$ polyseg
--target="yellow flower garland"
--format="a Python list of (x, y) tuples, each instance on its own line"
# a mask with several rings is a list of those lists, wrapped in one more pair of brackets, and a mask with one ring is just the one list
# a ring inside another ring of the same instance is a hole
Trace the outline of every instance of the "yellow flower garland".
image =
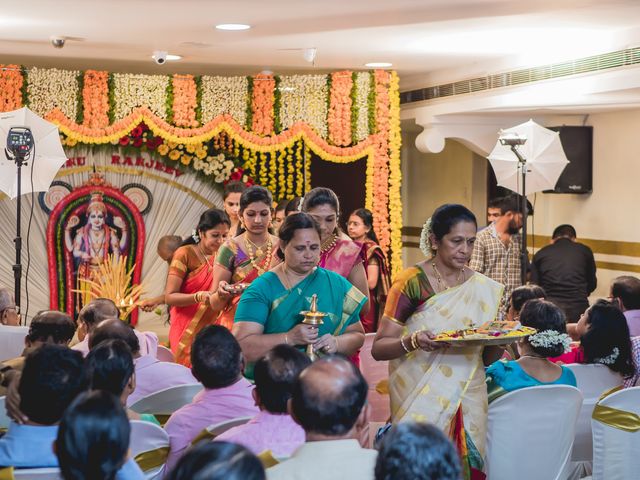
[(402, 210), (401, 187), (402, 180), (401, 163), (401, 136), (400, 113), (399, 78), (395, 71), (391, 73), (390, 86), (390, 126), (389, 141), (390, 163), (389, 167), (390, 171), (389, 186), (389, 204), (391, 239), (391, 272), (393, 277), (402, 270)]

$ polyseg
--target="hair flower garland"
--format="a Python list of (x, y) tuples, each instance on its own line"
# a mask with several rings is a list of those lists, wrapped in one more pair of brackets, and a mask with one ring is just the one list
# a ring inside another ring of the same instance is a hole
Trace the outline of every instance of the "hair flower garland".
[(599, 358), (595, 358), (593, 363), (597, 363), (607, 365), (612, 365), (615, 363), (619, 356), (620, 352), (618, 347), (614, 347), (611, 354), (605, 357)]
[(561, 333), (555, 330), (545, 330), (536, 333), (528, 337), (530, 344), (535, 347), (540, 347), (549, 348), (558, 345), (562, 345), (565, 353), (570, 351), (571, 340), (570, 336), (565, 333)]
[(194, 241), (196, 244), (200, 242), (200, 238), (197, 230), (193, 229), (195, 230), (192, 230), (191, 237)]
[(419, 247), (423, 254), (427, 257), (432, 257), (434, 250), (430, 241), (430, 234), (432, 233), (431, 224), (431, 217), (429, 217), (423, 226), (420, 237), (420, 242)]

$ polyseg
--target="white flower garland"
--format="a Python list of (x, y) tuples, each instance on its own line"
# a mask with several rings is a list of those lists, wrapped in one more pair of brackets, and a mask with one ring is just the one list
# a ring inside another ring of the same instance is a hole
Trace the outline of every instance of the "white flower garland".
[(203, 159), (194, 158), (193, 163), (194, 170), (201, 171), (208, 176), (214, 176), (214, 181), (217, 183), (222, 183), (229, 178), (234, 168), (234, 162), (225, 158), (224, 154), (221, 153), (215, 156), (209, 156)]
[(327, 138), (328, 89), (327, 87), (327, 75), (294, 75), (280, 77), (281, 81), (279, 85), (281, 97), (280, 119), (282, 129), (289, 129), (294, 123), (302, 121), (308, 123), (322, 138)]
[(356, 72), (356, 78), (355, 105), (357, 116), (355, 136), (358, 142), (363, 140), (369, 136), (369, 104), (370, 82), (370, 72)]
[(79, 86), (78, 79), (79, 71), (73, 71), (53, 69), (43, 69), (34, 67), (29, 69), (27, 77), (27, 90), (29, 102), (29, 108), (39, 115), (44, 116), (52, 110), (57, 107), (71, 120), (75, 122), (77, 111)]
[(615, 363), (619, 356), (620, 352), (618, 347), (614, 347), (611, 354), (607, 356), (602, 358), (598, 358), (594, 359), (594, 363), (597, 363), (607, 365), (612, 365)]
[(561, 333), (555, 330), (545, 330), (536, 333), (528, 337), (529, 343), (534, 347), (538, 347), (549, 348), (561, 344), (565, 353), (570, 351), (571, 340), (570, 336), (565, 333)]
[(241, 127), (245, 128), (248, 99), (248, 82), (246, 77), (242, 76), (231, 77), (213, 76), (203, 76), (201, 85), (202, 91), (201, 105), (202, 111), (202, 123), (205, 124), (220, 115), (225, 113), (230, 114), (235, 121), (239, 123)]
[(432, 247), (429, 236), (432, 232), (431, 227), (431, 217), (426, 220), (426, 221), (422, 229), (420, 237), (420, 243), (419, 247), (423, 254), (427, 257), (432, 257), (434, 253), (434, 249)]
[(200, 242), (200, 238), (197, 230), (195, 229), (193, 230), (192, 231), (191, 238), (193, 239), (196, 244), (197, 244)]
[(113, 74), (114, 88), (114, 98), (115, 102), (114, 113), (116, 120), (121, 120), (129, 114), (136, 108), (141, 107), (147, 107), (155, 114), (161, 118), (166, 120), (166, 92), (169, 80), (169, 76), (161, 75), (121, 74)]

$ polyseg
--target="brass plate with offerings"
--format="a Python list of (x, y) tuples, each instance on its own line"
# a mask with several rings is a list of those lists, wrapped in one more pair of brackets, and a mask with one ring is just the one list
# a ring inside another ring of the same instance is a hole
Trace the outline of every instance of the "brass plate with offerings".
[(518, 321), (491, 321), (474, 328), (455, 330), (451, 330), (440, 332), (433, 340), (437, 342), (445, 342), (455, 346), (471, 346), (504, 345), (513, 343), (520, 339), (536, 333), (536, 329), (522, 326)]

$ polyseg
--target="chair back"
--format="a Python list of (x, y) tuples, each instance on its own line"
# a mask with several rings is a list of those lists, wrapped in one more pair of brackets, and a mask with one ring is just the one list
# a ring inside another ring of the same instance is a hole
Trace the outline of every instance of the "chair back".
[[(390, 416), (390, 406), (387, 386), (383, 388), (378, 388), (382, 382), (386, 383), (388, 379), (388, 361), (377, 361), (372, 357), (371, 352), (372, 345), (376, 334), (374, 333), (366, 333), (365, 340), (360, 352), (360, 358), (361, 362), (360, 369), (369, 386), (367, 401), (370, 407), (370, 422), (386, 422)], [(382, 394), (380, 390), (385, 390)]]
[(572, 462), (591, 462), (593, 457), (592, 431), (591, 426), (591, 418), (594, 407), (602, 393), (622, 384), (622, 377), (618, 373), (614, 372), (606, 366), (601, 364), (569, 364), (565, 366), (573, 371), (577, 381), (577, 386), (583, 396), (583, 403), (579, 415), (576, 427), (576, 432), (571, 459)]
[(575, 426), (582, 401), (582, 395), (576, 387), (563, 385), (546, 385), (520, 389), (509, 393), (489, 404), (486, 464), (487, 476), (488, 480), (502, 480), (518, 478), (520, 480), (564, 480), (568, 476), (569, 460), (575, 432)]
[(13, 469), (13, 480), (62, 480), (60, 469), (56, 467), (55, 468), (44, 468), (22, 469)]
[(20, 356), (25, 348), (25, 338), (28, 333), (29, 327), (25, 326), (8, 326), (2, 325), (0, 328), (0, 361), (2, 361), (15, 358)]
[(640, 386), (616, 391), (599, 402), (594, 413), (598, 412), (600, 406), (615, 410), (608, 410), (615, 415), (610, 417), (613, 420), (618, 420), (619, 411), (626, 412), (627, 422), (635, 431), (629, 431), (606, 424), (596, 418), (592, 419), (593, 445), (593, 480), (625, 480), (638, 478), (640, 469)]
[(194, 396), (203, 389), (203, 385), (199, 384), (189, 384), (173, 386), (159, 391), (140, 399), (128, 408), (138, 413), (147, 413), (165, 415), (170, 415), (183, 406), (192, 402)]
[(8, 429), (11, 420), (7, 414), (6, 409), (6, 398), (7, 397), (4, 396), (0, 397), (0, 429)]
[(204, 429), (192, 440), (191, 445), (196, 445), (204, 441), (210, 441), (214, 439), (231, 428), (245, 424), (250, 421), (253, 417), (246, 416), (248, 417), (240, 417), (223, 421), (210, 425)]
[(170, 441), (169, 436), (165, 430), (154, 423), (144, 421), (130, 420), (131, 427), (130, 446), (131, 455), (135, 460), (144, 473), (146, 479), (161, 479), (164, 474), (164, 468), (169, 452)]
[(170, 362), (175, 363), (175, 358), (171, 350), (161, 345), (158, 345), (157, 350), (156, 357), (159, 361), (166, 362)]

